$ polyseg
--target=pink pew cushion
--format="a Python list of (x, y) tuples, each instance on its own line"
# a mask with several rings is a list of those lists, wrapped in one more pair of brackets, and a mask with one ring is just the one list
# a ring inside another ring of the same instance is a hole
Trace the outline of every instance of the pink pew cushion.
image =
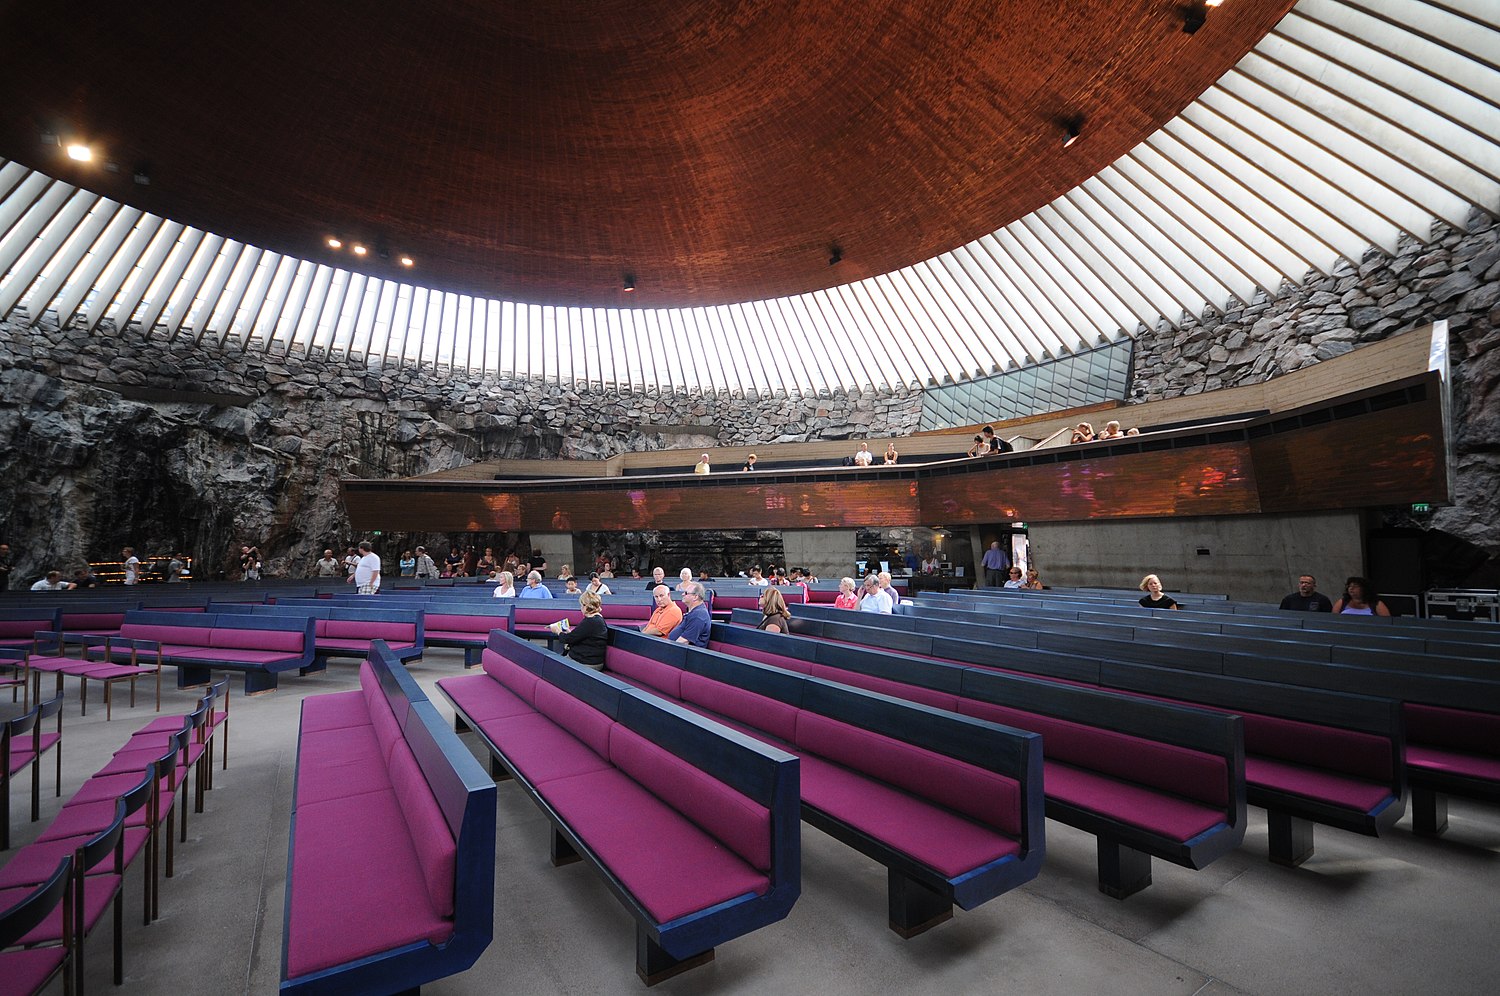
[(1261, 757), (1246, 757), (1246, 780), (1248, 785), (1269, 788), (1336, 804), (1366, 814), (1391, 797), (1390, 790), (1386, 785), (1363, 781), (1329, 772)]
[(284, 654), (301, 654), (304, 649), (304, 633), (300, 631), (241, 629), (216, 626), (212, 631), (210, 645), (215, 648), (224, 648), (244, 650), (278, 651)]
[(1226, 823), (1224, 810), (1210, 807), (1059, 762), (1047, 761), (1044, 765), (1044, 778), (1047, 796), (1103, 816), (1118, 820), (1174, 840), (1185, 842), (1214, 827)]
[(613, 722), (608, 716), (548, 682), (541, 682), (536, 689), (536, 706), (538, 711), (552, 720), (559, 726), (581, 741), (597, 754), (603, 757), (609, 756), (610, 728)]
[(802, 749), (872, 776), (992, 826), (1011, 836), (1019, 836), (1021, 824), (1020, 791), (1015, 779), (895, 739), (803, 710), (798, 714), (795, 744)]
[[(368, 653), (373, 639), (349, 639), (330, 637), (317, 639), (316, 646), (319, 651), (350, 651)], [(404, 641), (391, 640), (387, 641), (388, 645), (393, 651), (408, 649), (414, 645), (410, 638)]]
[(377, 639), (381, 639), (393, 644), (399, 642), (411, 645), (415, 639), (415, 625), (410, 623), (388, 622), (376, 622), (334, 619), (326, 621), (326, 636), (332, 639), (342, 639), (370, 641)]
[(801, 789), (804, 802), (918, 860), (950, 879), (1005, 857), (1019, 854), (1019, 844), (1008, 836), (859, 773), (821, 759), (804, 755), (801, 760)]
[(212, 628), (204, 626), (182, 625), (162, 625), (127, 622), (120, 626), (120, 635), (124, 638), (155, 641), (165, 644), (205, 647), (210, 645)]
[(610, 768), (609, 762), (544, 715), (533, 712), (526, 715), (500, 718), (481, 724), (481, 729), (528, 782), (539, 787), (555, 780)]
[(808, 672), (811, 676), (915, 702), (947, 711), (958, 711), (960, 699), (956, 695), (901, 682), (819, 664), (813, 664)]
[(477, 635), (487, 637), (491, 630), (504, 627), (504, 618), (484, 615), (465, 615), (429, 612), (425, 617), (424, 626), (429, 633), (436, 631), (450, 632), (468, 637)]
[(813, 666), (810, 662), (756, 648), (749, 648), (710, 640), (709, 648), (737, 657), (804, 674), (810, 674)]
[(537, 686), (540, 681), (535, 674), (486, 648), (482, 656), (482, 669), (493, 678), (526, 703), (534, 706)]
[(1408, 744), (1406, 752), (1406, 760), (1409, 767), (1439, 773), (1469, 777), (1500, 783), (1500, 757), (1465, 754), (1433, 747)]
[(533, 708), (487, 674), (479, 674), (446, 678), (438, 681), (438, 686), (474, 724), (481, 724), (492, 719), (534, 713)]
[(609, 733), (610, 761), (619, 769), (703, 829), (728, 846), (753, 867), (767, 872), (771, 866), (771, 827), (769, 810), (621, 724), (615, 723)]
[(381, 748), (370, 725), (330, 730), (304, 732), (300, 740), (295, 802), (299, 806), (391, 789), (391, 780), (381, 759)]
[[(293, 845), (297, 856), (288, 886), (292, 893), (287, 925), (287, 976), (298, 977), (382, 951), (425, 940), (437, 945), (451, 937), (454, 925), (433, 907), (419, 858), (393, 791), (389, 790), (298, 806)], [(359, 828), (358, 843), (350, 841), (350, 828)]]
[(1495, 756), (1500, 756), (1500, 715), (1406, 702), (1403, 707), (1408, 746), (1420, 744), (1457, 751)]
[(680, 669), (645, 656), (613, 647), (606, 649), (606, 670), (616, 673), (635, 683), (642, 684), (674, 698), (680, 697), (680, 684), (682, 673)]
[(703, 708), (766, 733), (786, 743), (792, 743), (795, 738), (798, 709), (780, 701), (724, 683), (705, 678), (697, 674), (683, 673), (682, 678), (682, 698)]
[(548, 783), (543, 794), (562, 818), (579, 833), (606, 867), (615, 874), (658, 922), (664, 923), (748, 894), (764, 895), (770, 881), (715, 839), (622, 773), (613, 768)]
[(441, 916), (451, 918), (455, 913), (456, 843), (446, 820), (408, 746), (403, 741), (394, 749), (389, 768), (390, 782), (414, 844), (433, 909)]
[(1252, 713), (1239, 712), (1243, 720), (1246, 753), (1301, 764), (1312, 763), (1354, 776), (1388, 783), (1393, 777), (1393, 760), (1389, 739), (1374, 735)]

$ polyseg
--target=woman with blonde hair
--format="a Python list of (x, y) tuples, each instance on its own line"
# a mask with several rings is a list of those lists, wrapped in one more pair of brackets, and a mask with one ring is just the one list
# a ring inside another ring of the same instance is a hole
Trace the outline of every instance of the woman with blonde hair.
[(493, 593), (493, 597), (498, 598), (515, 598), (517, 594), (514, 584), (514, 575), (509, 571), (501, 571), (499, 577), (499, 583)]
[(839, 592), (834, 601), (835, 608), (846, 609), (858, 609), (857, 585), (853, 578), (845, 577), (840, 580)]
[(1093, 441), (1095, 437), (1091, 424), (1087, 422), (1080, 422), (1077, 427), (1073, 430), (1070, 440), (1070, 444), (1075, 444)]
[(1141, 607), (1159, 609), (1179, 609), (1179, 604), (1169, 596), (1164, 594), (1161, 581), (1156, 574), (1147, 574), (1139, 584), (1139, 589), (1148, 593), (1139, 600)]
[(781, 592), (776, 587), (768, 587), (760, 596), (760, 604), (763, 614), (763, 618), (757, 628), (768, 632), (785, 633), (790, 632), (790, 617), (786, 602)]
[(579, 598), (579, 605), (583, 613), (583, 618), (579, 625), (559, 634), (565, 647), (564, 653), (577, 663), (596, 670), (603, 670), (608, 642), (608, 628), (602, 616), (602, 600), (594, 593), (584, 592)]

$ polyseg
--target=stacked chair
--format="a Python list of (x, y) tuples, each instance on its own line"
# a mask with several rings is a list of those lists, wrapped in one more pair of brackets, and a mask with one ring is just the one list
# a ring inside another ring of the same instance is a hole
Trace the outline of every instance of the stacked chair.
[[(213, 683), (188, 715), (159, 717), (132, 735), (63, 807), (43, 833), (0, 868), (0, 988), (6, 992), (34, 992), (62, 971), (67, 992), (82, 991), (84, 980), (84, 942), (112, 911), (113, 977), (117, 985), (123, 981), (123, 883), (132, 864), (141, 867), (142, 921), (147, 925), (159, 916), (161, 879), (173, 877), (174, 841), (186, 841), (189, 788), (195, 812), (203, 812), (204, 793), (211, 788), (214, 744), (221, 730), (227, 739), (228, 678)], [(67, 884), (58, 893), (58, 876)]]

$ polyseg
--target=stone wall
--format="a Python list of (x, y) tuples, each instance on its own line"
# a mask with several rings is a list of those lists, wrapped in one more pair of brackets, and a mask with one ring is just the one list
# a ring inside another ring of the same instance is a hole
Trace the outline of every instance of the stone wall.
[(1132, 401), (1148, 401), (1262, 381), (1347, 352), (1360, 345), (1444, 318), (1449, 322), (1456, 477), (1455, 503), (1419, 520), (1396, 512), (1386, 517), (1388, 526), (1426, 531), (1430, 583), (1500, 586), (1500, 409), (1500, 271), (1500, 230), (1493, 215), (1475, 208), (1463, 232), (1435, 222), (1429, 244), (1403, 238), (1394, 255), (1371, 248), (1357, 265), (1344, 260), (1327, 276), (1311, 274), (1301, 287), (1285, 286), (1273, 297), (1261, 293), (1249, 304), (1234, 303), (1222, 313), (1211, 309), (1173, 329), (1165, 323), (1138, 332)]
[[(199, 577), (218, 577), (233, 566), (230, 550), (242, 542), (259, 543), (270, 575), (302, 575), (325, 546), (346, 546), (352, 538), (338, 495), (341, 477), (404, 477), (496, 458), (598, 459), (632, 450), (797, 441), (914, 431), (920, 414), (920, 394), (853, 392), (803, 398), (577, 391), (557, 384), (513, 381), (440, 368), (399, 367), (338, 357), (244, 353), (146, 339), (132, 330), (62, 328), (45, 318), (33, 328), (20, 319), (0, 324), (0, 539), (15, 547), (16, 587), (54, 566), (70, 570), (88, 560), (112, 559), (125, 543), (151, 553), (182, 549), (199, 558)], [(446, 549), (444, 537), (385, 537), (388, 546), (433, 542)]]

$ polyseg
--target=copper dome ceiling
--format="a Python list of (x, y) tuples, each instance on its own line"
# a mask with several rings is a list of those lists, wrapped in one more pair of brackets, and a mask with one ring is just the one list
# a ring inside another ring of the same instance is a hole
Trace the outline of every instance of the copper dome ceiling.
[[(0, 154), (165, 217), (278, 251), (392, 278), (402, 253), (418, 261), (408, 278), (434, 288), (553, 304), (695, 306), (802, 293), (888, 272), (957, 247), (1048, 203), (1140, 143), (1234, 65), (1289, 9), (1291, 0), (1230, 0), (1194, 36), (1182, 32), (1185, 4), (1152, 0), (1083, 0), (1067, 3), (867, 0), (863, 3), (596, 0), (519, 4), (459, 0), (332, 2), (284, 7), (173, 1), (126, 5), (96, 0), (72, 4), (10, 4), (0, 17), (8, 60), (0, 87)], [(97, 161), (70, 165), (48, 136), (89, 141)], [(383, 249), (360, 262), (323, 245), (330, 234)], [(1083, 121), (1080, 141), (1062, 149), (1068, 121)], [(621, 291), (627, 273), (640, 293)]]

